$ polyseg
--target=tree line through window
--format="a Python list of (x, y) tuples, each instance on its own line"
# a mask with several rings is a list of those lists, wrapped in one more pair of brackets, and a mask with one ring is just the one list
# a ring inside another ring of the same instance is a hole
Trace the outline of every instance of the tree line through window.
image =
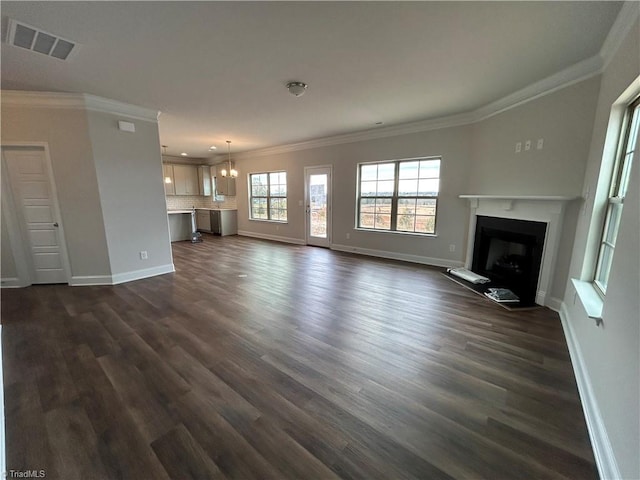
[(431, 234), (435, 234), (437, 202), (439, 190), (440, 158), (420, 158), (413, 159), (361, 164), (359, 166), (359, 180), (357, 226), (366, 229)]
[(278, 172), (258, 173), (250, 174), (250, 184), (251, 192), (250, 203), (251, 219), (267, 220), (287, 222), (287, 176), (285, 171)]

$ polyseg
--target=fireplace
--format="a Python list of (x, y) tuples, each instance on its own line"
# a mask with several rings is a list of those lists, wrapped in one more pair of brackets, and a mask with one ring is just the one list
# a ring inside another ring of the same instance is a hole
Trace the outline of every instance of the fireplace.
[[(544, 225), (543, 240), (539, 239), (540, 234), (518, 228), (511, 232), (517, 236), (493, 240), (497, 245), (502, 241), (515, 244), (520, 243), (526, 245), (530, 239), (517, 238), (518, 234), (536, 236), (536, 246), (528, 246), (535, 251), (535, 256), (542, 256), (538, 262), (538, 275), (531, 271), (531, 279), (536, 278), (537, 284), (535, 288), (535, 303), (548, 306), (556, 310), (560, 308), (561, 300), (550, 295), (552, 287), (555, 265), (559, 247), (565, 205), (579, 197), (566, 196), (504, 195), (460, 195), (459, 196), (469, 202), (470, 210), (467, 248), (464, 265), (468, 269), (472, 270), (476, 236), (476, 223), (483, 217), (494, 217), (500, 220), (515, 221), (525, 221), (532, 224)], [(513, 254), (518, 255), (526, 247), (512, 245), (507, 250), (506, 255)], [(515, 237), (515, 242), (508, 240)]]
[(471, 271), (492, 279), (491, 285), (508, 288), (521, 298), (521, 305), (533, 305), (535, 301), (546, 232), (546, 223), (533, 221), (484, 216), (477, 216), (472, 265)]

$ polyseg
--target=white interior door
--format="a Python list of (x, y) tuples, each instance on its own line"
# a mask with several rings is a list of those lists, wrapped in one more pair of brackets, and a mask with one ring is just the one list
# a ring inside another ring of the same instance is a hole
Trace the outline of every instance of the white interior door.
[(332, 189), (331, 176), (331, 167), (305, 167), (306, 216), (306, 244), (311, 245), (325, 247), (329, 247), (331, 243), (331, 193)]
[(68, 262), (65, 249), (61, 238), (59, 210), (50, 172), (48, 159), (44, 149), (31, 149), (21, 148), (17, 149), (3, 148), (2, 155), (9, 177), (10, 188), (21, 240), (24, 246), (31, 275), (30, 283), (69, 283)]

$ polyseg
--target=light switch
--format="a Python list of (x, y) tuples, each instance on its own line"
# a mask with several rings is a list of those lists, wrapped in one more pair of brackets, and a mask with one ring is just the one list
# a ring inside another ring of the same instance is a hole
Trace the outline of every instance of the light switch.
[(541, 138), (537, 140), (537, 147), (536, 145), (537, 150), (539, 150), (543, 149), (543, 146), (544, 140), (545, 139)]
[(515, 151), (516, 153), (520, 153), (522, 149), (522, 144), (521, 142), (517, 142), (515, 147)]
[(527, 140), (525, 143), (525, 151), (529, 151), (531, 148), (531, 140)]

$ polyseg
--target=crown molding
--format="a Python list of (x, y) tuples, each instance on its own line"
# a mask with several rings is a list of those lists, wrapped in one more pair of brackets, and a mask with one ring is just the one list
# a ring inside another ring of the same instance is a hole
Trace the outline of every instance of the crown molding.
[(597, 75), (601, 73), (603, 68), (603, 61), (600, 55), (595, 55), (498, 100), (472, 111), (464, 113), (443, 117), (350, 133), (260, 149), (235, 154), (233, 158), (244, 159), (259, 156), (273, 155), (309, 149), (403, 135), (472, 124), (499, 114)]
[(472, 112), (473, 121), (478, 122), (522, 105), (526, 103), (588, 79), (601, 73), (603, 65), (602, 59), (598, 54), (568, 67), (563, 70), (530, 85), (522, 89), (484, 106)]
[(146, 121), (157, 122), (160, 112), (156, 110), (145, 108), (105, 98), (88, 94), (83, 94), (87, 110), (118, 115), (122, 115), (134, 119)]
[(123, 116), (133, 119), (157, 122), (160, 112), (154, 110), (128, 104), (92, 95), (71, 93), (1, 90), (1, 101), (3, 106), (15, 106), (31, 108), (70, 109), (86, 110)]
[(603, 63), (602, 69), (606, 68), (612, 59), (636, 21), (640, 18), (640, 3), (636, 0), (628, 0), (623, 5), (603, 44), (599, 54), (602, 59)]
[(432, 119), (322, 138), (239, 153), (233, 156), (239, 159), (278, 154), (334, 145), (415, 133), (475, 123), (520, 106), (526, 103), (593, 77), (603, 72), (640, 16), (640, 3), (636, 0), (628, 0), (623, 5), (598, 54), (595, 55), (500, 99), (470, 112)]
[(244, 152), (235, 153), (232, 157), (239, 160), (253, 157), (279, 154), (348, 143), (378, 139), (427, 131), (466, 125), (473, 122), (473, 120), (470, 114), (462, 114), (414, 122), (338, 135), (289, 144), (282, 145)]
[(1, 95), (2, 106), (14, 106), (36, 108), (85, 109), (85, 102), (83, 96), (79, 94), (30, 91), (2, 90)]

